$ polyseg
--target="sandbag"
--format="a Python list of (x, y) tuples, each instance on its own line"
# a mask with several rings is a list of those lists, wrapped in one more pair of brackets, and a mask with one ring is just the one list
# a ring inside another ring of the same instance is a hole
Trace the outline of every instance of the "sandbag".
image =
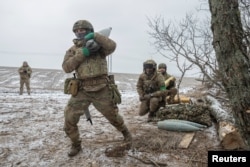
[(182, 104), (178, 104), (166, 105), (166, 106), (159, 109), (156, 113), (156, 119), (162, 121), (162, 120), (171, 119), (185, 120), (194, 122), (208, 126), (211, 126), (212, 124), (211, 115), (210, 117), (211, 109), (209, 106), (205, 106), (194, 104), (190, 104), (180, 103)]

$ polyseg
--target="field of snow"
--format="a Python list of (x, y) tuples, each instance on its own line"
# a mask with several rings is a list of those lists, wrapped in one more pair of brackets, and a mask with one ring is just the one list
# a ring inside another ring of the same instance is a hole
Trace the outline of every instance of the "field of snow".
[[(159, 130), (156, 124), (152, 123), (147, 123), (147, 116), (140, 117), (138, 114), (139, 102), (135, 87), (139, 75), (135, 74), (114, 74), (116, 82), (122, 94), (122, 104), (119, 105), (119, 110), (133, 136), (133, 147), (122, 157), (108, 157), (104, 154), (106, 149), (118, 143), (122, 143), (123, 137), (93, 106), (90, 106), (90, 112), (92, 117), (93, 125), (86, 121), (85, 115), (82, 117), (78, 125), (82, 142), (83, 152), (72, 158), (68, 158), (67, 153), (70, 147), (70, 141), (66, 136), (63, 130), (64, 117), (63, 112), (68, 100), (71, 96), (63, 94), (63, 84), (65, 79), (73, 74), (65, 74), (62, 70), (34, 69), (31, 80), (31, 95), (27, 95), (25, 88), (23, 95), (19, 96), (19, 76), (17, 72), (17, 68), (4, 67), (0, 67), (0, 166), (7, 167), (74, 167), (78, 166), (89, 167), (136, 167), (155, 166), (153, 162), (161, 162), (161, 167), (165, 165), (183, 167), (207, 166), (207, 150), (214, 150), (220, 147), (214, 128), (213, 126), (203, 131), (196, 132), (193, 140), (188, 149), (181, 149), (177, 147), (178, 143), (186, 133), (182, 132), (174, 132)], [(195, 89), (199, 83), (192, 78), (184, 78), (183, 84), (181, 85), (180, 92), (184, 94)]]

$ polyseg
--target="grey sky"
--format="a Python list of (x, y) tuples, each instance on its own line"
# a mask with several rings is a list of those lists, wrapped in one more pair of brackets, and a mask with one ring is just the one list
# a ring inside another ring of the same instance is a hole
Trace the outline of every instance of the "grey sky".
[(117, 42), (117, 48), (112, 57), (112, 72), (131, 73), (142, 73), (142, 62), (152, 58), (158, 63), (164, 62), (168, 64), (168, 72), (174, 74), (178, 74), (177, 68), (175, 67), (175, 63), (171, 63), (165, 58), (155, 53), (154, 47), (150, 45), (150, 38), (147, 32), (149, 28), (147, 24), (147, 17), (152, 18), (158, 16), (162, 16), (167, 20), (178, 20), (184, 18), (187, 12), (194, 11), (200, 4), (199, 0), (120, 0), (91, 0), (87, 1), (81, 0), (9, 0), (0, 2), (0, 17), (1, 21), (0, 42), (0, 55), (1, 57), (0, 66), (6, 66), (19, 67), (25, 59), (32, 68), (42, 68), (61, 69), (61, 66), (65, 52), (72, 44), (72, 39), (75, 38), (72, 29), (74, 22), (80, 19), (85, 19), (90, 21), (93, 25), (96, 31), (109, 27), (113, 27), (110, 37)]

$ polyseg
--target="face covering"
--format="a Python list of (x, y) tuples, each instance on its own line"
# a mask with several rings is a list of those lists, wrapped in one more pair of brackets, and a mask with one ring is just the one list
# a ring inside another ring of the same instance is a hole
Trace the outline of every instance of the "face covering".
[(76, 32), (75, 34), (78, 40), (79, 39), (84, 39), (84, 37), (91, 31), (88, 29), (83, 29), (86, 31), (80, 32)]
[(75, 33), (76, 37), (79, 39), (84, 39), (84, 36), (87, 34), (85, 33)]

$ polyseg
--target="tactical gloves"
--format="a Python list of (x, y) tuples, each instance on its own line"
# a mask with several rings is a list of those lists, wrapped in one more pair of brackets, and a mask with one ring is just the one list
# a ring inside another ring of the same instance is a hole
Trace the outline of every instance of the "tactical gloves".
[(90, 52), (88, 48), (84, 47), (83, 46), (82, 51), (83, 55), (86, 57), (88, 57), (90, 54)]
[(100, 45), (92, 39), (94, 39), (94, 33), (92, 32), (90, 33), (88, 33), (84, 38), (86, 41), (85, 47), (83, 47), (82, 51), (84, 56), (86, 57), (90, 55), (90, 54), (95, 52), (99, 50), (100, 49)]
[(89, 33), (85, 36), (84, 37), (85, 40), (87, 41), (91, 39), (94, 39), (94, 33), (92, 32), (90, 33)]

